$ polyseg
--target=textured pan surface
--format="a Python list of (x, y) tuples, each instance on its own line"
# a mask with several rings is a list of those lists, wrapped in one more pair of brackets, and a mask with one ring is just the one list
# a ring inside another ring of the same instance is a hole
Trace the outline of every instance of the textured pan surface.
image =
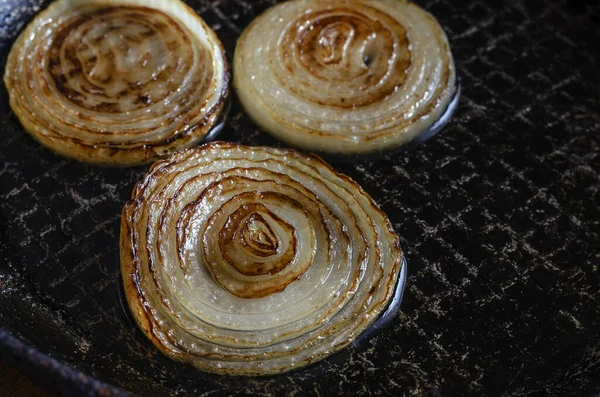
[[(125, 170), (98, 168), (60, 158), (30, 139), (10, 111), (4, 86), (0, 90), (0, 324), (21, 339), (88, 374), (140, 395), (219, 395), (284, 395), (295, 390), (301, 395), (443, 395), (495, 395), (518, 396), (598, 394), (600, 382), (599, 193), (600, 180), (599, 5), (580, 6), (578, 2), (457, 2), (446, 0), (426, 0), (418, 3), (435, 15), (448, 33), (464, 91), (453, 121), (431, 141), (377, 162), (334, 166), (356, 180), (383, 207), (399, 235), (408, 260), (408, 278), (401, 315), (358, 345), (314, 366), (284, 375), (260, 379), (225, 378), (202, 373), (163, 357), (128, 319), (120, 304), (118, 237), (120, 210), (135, 183), (146, 171), (146, 167)], [(190, 5), (216, 30), (230, 56), (237, 36), (256, 14), (272, 3), (263, 0), (191, 1)], [(40, 5), (39, 1), (0, 3), (0, 65), (4, 64), (10, 43)], [(240, 111), (234, 100), (230, 121), (219, 138), (249, 144), (276, 145), (276, 141), (259, 131)]]

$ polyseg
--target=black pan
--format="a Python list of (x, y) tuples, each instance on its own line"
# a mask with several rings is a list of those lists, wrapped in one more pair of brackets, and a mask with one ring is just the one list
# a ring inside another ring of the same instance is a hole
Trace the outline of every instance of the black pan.
[[(599, 187), (600, 183), (599, 6), (588, 2), (511, 1), (507, 2), (459, 2), (451, 0), (427, 0), (420, 3), (440, 20), (450, 37), (464, 91), (453, 121), (437, 136), (423, 145), (374, 161), (334, 166), (362, 184), (390, 217), (407, 253), (409, 275), (400, 315), (340, 353), (306, 369), (268, 378), (237, 378), (206, 374), (162, 356), (131, 322), (120, 296), (118, 239), (120, 208), (147, 167), (124, 169), (99, 168), (58, 157), (35, 142), (25, 132), (10, 109), (5, 88), (0, 86), (0, 354), (42, 382), (68, 395), (118, 396), (128, 392), (142, 396), (342, 395), (517, 396), (590, 396), (600, 392), (600, 233)], [(239, 32), (272, 1), (233, 0), (188, 2), (217, 32), (231, 56)], [(34, 14), (48, 2), (35, 0), (0, 2), (0, 62), (3, 66), (12, 41)], [(245, 118), (235, 101), (220, 139), (248, 144), (280, 145)]]

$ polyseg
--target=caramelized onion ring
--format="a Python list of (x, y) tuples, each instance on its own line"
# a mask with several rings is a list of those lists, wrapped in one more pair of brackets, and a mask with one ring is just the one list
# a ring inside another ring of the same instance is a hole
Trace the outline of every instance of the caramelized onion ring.
[(337, 154), (367, 154), (400, 146), (430, 129), (448, 110), (457, 91), (454, 64), (447, 37), (435, 19), (416, 5), (402, 0), (354, 1), (330, 0), (292, 0), (272, 7), (252, 22), (238, 40), (234, 60), (234, 86), (243, 106), (251, 118), (264, 129), (283, 141), (306, 149)]
[(41, 143), (62, 155), (88, 162), (121, 165), (136, 165), (170, 154), (175, 150), (201, 141), (216, 124), (228, 94), (229, 70), (222, 46), (214, 32), (189, 8), (180, 1), (104, 0), (100, 3), (81, 0), (58, 0), (37, 16), (16, 41), (8, 58), (4, 78), (10, 97), (11, 106), (26, 130)]
[(197, 148), (185, 149), (154, 165), (146, 176), (138, 183), (123, 210), (121, 234), (121, 268), (127, 300), (138, 325), (160, 350), (172, 358), (189, 363), (205, 371), (243, 375), (259, 375), (283, 372), (309, 364), (347, 345), (377, 319), (392, 299), (403, 261), (398, 239), (385, 215), (365, 192), (351, 179), (336, 172), (316, 156), (302, 154), (291, 150), (213, 143)]

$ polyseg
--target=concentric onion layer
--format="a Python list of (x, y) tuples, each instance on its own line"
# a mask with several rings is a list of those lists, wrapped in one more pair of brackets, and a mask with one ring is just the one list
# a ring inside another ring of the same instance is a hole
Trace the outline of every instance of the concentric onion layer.
[(433, 17), (415, 4), (400, 0), (354, 1), (336, 0), (292, 0), (272, 7), (253, 21), (238, 40), (234, 61), (234, 85), (244, 107), (255, 122), (277, 137), (291, 144), (312, 150), (344, 154), (366, 154), (399, 146), (411, 140), (432, 126), (446, 111), (456, 91), (454, 63), (446, 35)]
[(287, 371), (315, 361), (347, 345), (373, 322), (392, 298), (401, 265), (402, 253), (389, 221), (369, 196), (351, 179), (334, 171), (319, 158), (289, 150), (212, 143), (196, 148), (183, 150), (156, 164), (136, 186), (131, 199), (123, 208), (121, 238), (121, 265), (126, 295), (132, 312), (142, 330), (167, 355), (207, 371), (234, 374), (269, 374)]
[(223, 49), (214, 32), (187, 6), (178, 0), (104, 0), (100, 3), (81, 0), (58, 0), (37, 16), (15, 42), (8, 59), (4, 79), (10, 95), (11, 106), (26, 129), (43, 144), (63, 155), (83, 161), (122, 165), (132, 165), (146, 162), (202, 140), (216, 123), (228, 94), (229, 72)]

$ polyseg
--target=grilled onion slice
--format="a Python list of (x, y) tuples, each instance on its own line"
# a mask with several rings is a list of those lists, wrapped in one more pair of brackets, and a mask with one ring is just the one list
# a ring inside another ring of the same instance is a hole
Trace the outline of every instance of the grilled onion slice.
[(218, 38), (194, 11), (178, 0), (103, 0), (99, 2), (82, 0), (58, 0), (37, 16), (16, 41), (8, 58), (4, 78), (10, 97), (11, 106), (26, 130), (36, 139), (59, 154), (87, 162), (121, 165), (141, 164), (203, 140), (218, 120), (228, 94), (229, 72), (224, 51)]
[(250, 24), (238, 41), (234, 58), (234, 86), (243, 106), (251, 118), (264, 129), (289, 144), (316, 151), (340, 154), (368, 154), (397, 147), (435, 128), (440, 128), (439, 119), (447, 121), (455, 106), (456, 82), (454, 63), (446, 35), (436, 20), (417, 5), (401, 0), (292, 0), (272, 7)]
[(301, 154), (293, 150), (243, 146), (217, 142), (180, 151), (156, 164), (136, 186), (122, 213), (121, 244), (121, 267), (126, 297), (138, 325), (160, 350), (172, 358), (190, 363), (204, 371), (242, 375), (259, 375), (283, 372), (309, 364), (347, 345), (376, 320), (393, 296), (402, 261), (398, 239), (385, 215), (365, 192), (351, 179), (336, 172), (316, 156)]

